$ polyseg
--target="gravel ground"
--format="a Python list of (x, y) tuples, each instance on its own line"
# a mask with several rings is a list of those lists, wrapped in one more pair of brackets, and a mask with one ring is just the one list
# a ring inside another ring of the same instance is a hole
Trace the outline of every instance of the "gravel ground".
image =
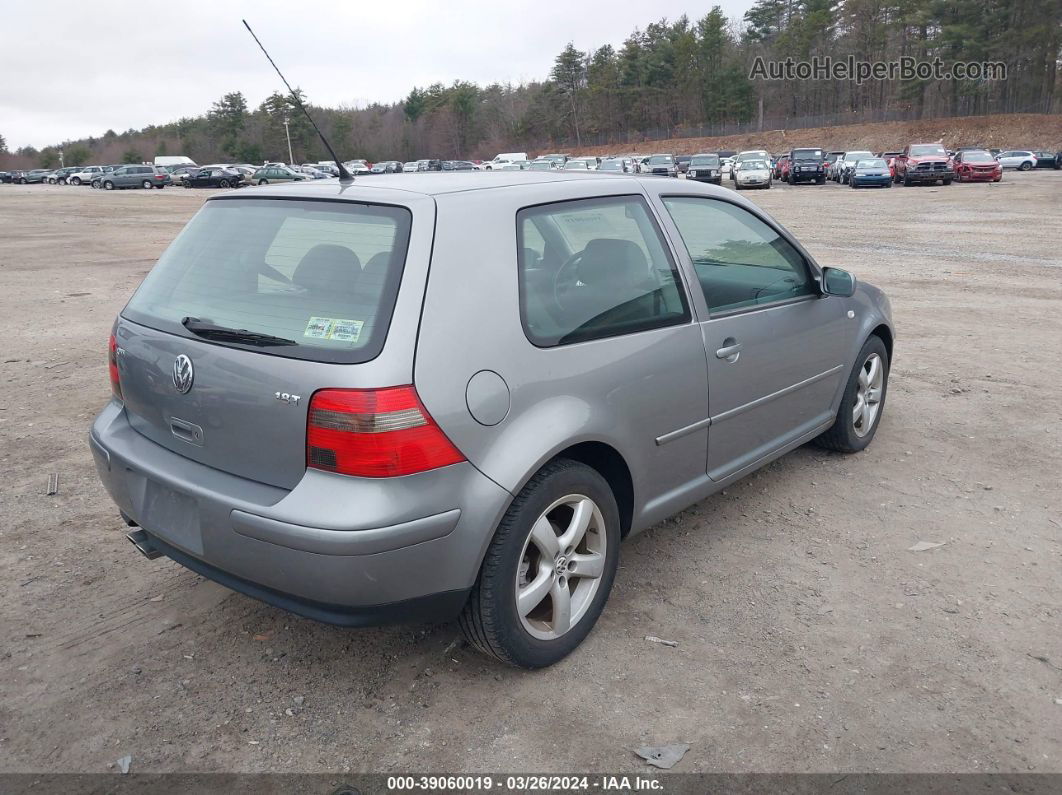
[[(345, 630), (306, 621), (225, 590), (164, 559), (148, 562), (134, 552), (94, 470), (85, 438), (92, 418), (108, 397), (104, 346), (113, 317), (165, 246), (206, 195), (180, 190), (108, 192), (61, 186), (0, 187), (0, 548), (0, 771), (105, 772), (128, 753), (134, 771), (643, 771), (632, 747), (679, 742), (692, 744), (675, 771), (1062, 771), (1062, 370), (1062, 172), (1007, 174), (1002, 184), (854, 191), (831, 184), (748, 193), (800, 237), (822, 264), (843, 266), (889, 291), (899, 334), (888, 405), (873, 446), (851, 458), (806, 447), (623, 545), (616, 587), (600, 623), (581, 649), (552, 669), (531, 673), (501, 667), (463, 646), (456, 625)], [(907, 551), (919, 540), (944, 544), (926, 552)], [(59, 494), (44, 494), (52, 472), (59, 474)], [(646, 634), (679, 642), (677, 648), (646, 642)]]

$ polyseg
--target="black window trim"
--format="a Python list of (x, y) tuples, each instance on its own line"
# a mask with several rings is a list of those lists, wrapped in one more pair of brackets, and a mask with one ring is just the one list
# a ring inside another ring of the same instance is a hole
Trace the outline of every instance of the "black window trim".
[[(692, 309), (691, 296), (687, 294), (686, 278), (652, 205), (644, 193), (601, 194), (590, 196), (572, 197), (536, 203), (519, 207), (514, 216), (516, 239), (518, 302), (522, 332), (529, 343), (540, 350), (550, 350), (623, 337), (691, 324), (695, 321)], [(606, 333), (567, 341), (559, 340), (554, 344), (542, 344), (534, 339), (529, 329), (526, 311), (526, 295), (523, 280), (520, 273), (523, 244), (521, 216), (525, 211), (568, 204), (607, 200), (620, 201), (634, 199), (640, 202), (653, 229), (675, 277), (675, 281), (683, 307), (683, 315), (671, 322), (657, 323), (649, 327), (639, 327), (614, 333)]]
[(743, 307), (713, 311), (700, 283), (699, 277), (696, 278), (697, 287), (701, 292), (707, 314), (706, 321), (714, 319), (729, 317), (775, 307), (828, 297), (821, 290), (821, 269), (806, 250), (783, 228), (768, 217), (754, 211), (737, 201), (727, 198), (703, 194), (681, 193), (662, 193), (658, 195), (663, 209), (679, 234), (679, 240), (694, 276), (696, 276), (694, 263), (676, 222), (667, 209), (666, 198), (692, 198), (719, 202), (729, 204), (749, 213), (766, 225), (792, 246), (794, 250), (800, 257), (810, 282), (815, 286), (816, 291), (807, 295), (784, 298)]
[(383, 202), (372, 202), (320, 197), (276, 196), (261, 196), (249, 197), (244, 194), (224, 194), (206, 199), (200, 211), (214, 202), (231, 201), (256, 202), (281, 201), (292, 201), (389, 208), (405, 211), (409, 217), (404, 243), (404, 254), (390, 290), (389, 309), (384, 326), (379, 332), (379, 344), (362, 349), (362, 356), (352, 356), (355, 352), (306, 347), (302, 349), (313, 352), (302, 356), (292, 346), (267, 349), (258, 346), (226, 341), (208, 340), (185, 331), (159, 327), (142, 319), (139, 312), (135, 316), (127, 314), (129, 306), (140, 287), (133, 294), (119, 313), (121, 319), (164, 333), (206, 344), (282, 358), (326, 364), (355, 365), (371, 362), (382, 354), (391, 330), (413, 238), (416, 215), (410, 206)]

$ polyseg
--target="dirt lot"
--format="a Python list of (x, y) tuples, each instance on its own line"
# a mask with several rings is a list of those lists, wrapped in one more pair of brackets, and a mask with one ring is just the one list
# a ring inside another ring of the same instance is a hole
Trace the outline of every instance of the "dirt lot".
[[(822, 263), (844, 266), (890, 292), (899, 334), (887, 411), (873, 446), (853, 458), (805, 448), (624, 545), (617, 584), (602, 620), (582, 648), (555, 668), (533, 674), (501, 667), (462, 646), (456, 625), (343, 630), (300, 619), (226, 590), (163, 559), (149, 563), (135, 552), (96, 476), (85, 438), (92, 418), (108, 397), (104, 346), (114, 314), (206, 194), (182, 190), (107, 192), (60, 186), (0, 186), (0, 570), (0, 771), (105, 771), (129, 753), (134, 771), (492, 771), (642, 770), (631, 747), (682, 741), (693, 746), (675, 771), (1062, 771), (1062, 257), (1062, 172), (1007, 174), (1002, 184), (856, 191), (836, 186), (778, 187), (752, 196), (799, 236)], [(907, 551), (919, 540), (945, 544), (925, 552)], [(44, 495), (52, 472), (59, 473), (59, 494)], [(675, 648), (648, 643), (646, 634), (679, 642)]]

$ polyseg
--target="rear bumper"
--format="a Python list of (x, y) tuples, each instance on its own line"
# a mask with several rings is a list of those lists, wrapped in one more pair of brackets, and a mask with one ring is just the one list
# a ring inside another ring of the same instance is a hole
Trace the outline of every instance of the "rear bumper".
[(512, 496), (466, 462), (416, 475), (389, 479), (354, 478), (310, 470), (292, 491), (240, 478), (182, 457), (139, 434), (128, 423), (123, 406), (113, 401), (99, 415), (90, 434), (90, 445), (100, 478), (120, 511), (142, 528), (159, 551), (188, 568), (237, 591), (304, 616), (331, 623), (355, 626), (411, 620), (444, 620), (457, 614), (476, 577), (485, 549)]

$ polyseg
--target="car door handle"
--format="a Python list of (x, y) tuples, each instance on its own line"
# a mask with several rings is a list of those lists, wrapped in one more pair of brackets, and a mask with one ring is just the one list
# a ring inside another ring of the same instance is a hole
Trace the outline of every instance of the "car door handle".
[(724, 347), (719, 348), (715, 353), (717, 358), (727, 360), (732, 363), (737, 361), (738, 355), (742, 349), (742, 345), (731, 338), (726, 339), (728, 340), (724, 340)]

